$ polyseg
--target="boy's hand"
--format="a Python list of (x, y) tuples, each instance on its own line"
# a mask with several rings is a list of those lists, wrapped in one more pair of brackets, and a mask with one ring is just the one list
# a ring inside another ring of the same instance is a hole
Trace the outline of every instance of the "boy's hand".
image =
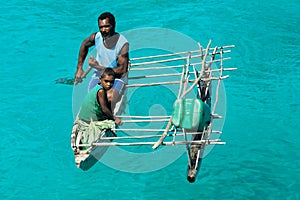
[(116, 125), (118, 125), (118, 126), (123, 124), (123, 123), (120, 119), (116, 117), (115, 120), (114, 120)]

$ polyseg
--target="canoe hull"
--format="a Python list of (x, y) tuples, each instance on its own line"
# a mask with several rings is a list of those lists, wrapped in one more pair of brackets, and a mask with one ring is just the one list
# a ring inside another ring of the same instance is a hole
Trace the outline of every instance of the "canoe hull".
[[(75, 162), (76, 166), (81, 169), (85, 171), (89, 169), (95, 165), (101, 158), (105, 153), (109, 147), (107, 146), (94, 146), (93, 144), (86, 146), (82, 146), (82, 144), (80, 140), (81, 136), (80, 132), (78, 135), (77, 125), (75, 124), (73, 128), (71, 139), (71, 145), (74, 152)], [(105, 137), (111, 137), (115, 136), (115, 133), (110, 130), (105, 130), (107, 131), (102, 131), (95, 143), (105, 143), (113, 141), (109, 139), (105, 139)]]

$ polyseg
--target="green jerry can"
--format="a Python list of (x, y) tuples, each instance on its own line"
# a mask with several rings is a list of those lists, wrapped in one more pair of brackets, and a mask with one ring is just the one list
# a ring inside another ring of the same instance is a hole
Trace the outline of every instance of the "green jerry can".
[(177, 127), (179, 127), (187, 129), (197, 129), (199, 128), (199, 124), (202, 123), (203, 119), (203, 111), (204, 103), (199, 99), (177, 99), (174, 104), (173, 106), (172, 123)]

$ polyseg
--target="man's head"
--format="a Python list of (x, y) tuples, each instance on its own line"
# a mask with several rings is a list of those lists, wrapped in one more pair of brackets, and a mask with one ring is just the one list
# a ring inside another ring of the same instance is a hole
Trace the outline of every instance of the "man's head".
[(100, 81), (102, 86), (105, 90), (109, 90), (113, 86), (115, 79), (115, 72), (110, 68), (106, 68), (102, 74), (100, 78)]
[(102, 36), (104, 39), (110, 36), (114, 35), (115, 31), (115, 28), (116, 24), (114, 15), (109, 12), (103, 12), (98, 18), (98, 26)]

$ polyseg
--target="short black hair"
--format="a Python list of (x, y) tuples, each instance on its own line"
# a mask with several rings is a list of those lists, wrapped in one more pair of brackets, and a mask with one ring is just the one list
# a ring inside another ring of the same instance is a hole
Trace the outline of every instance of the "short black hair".
[(112, 68), (106, 68), (102, 74), (100, 78), (104, 78), (106, 76), (113, 76), (115, 79), (115, 73)]
[(109, 20), (109, 22), (115, 29), (116, 23), (114, 15), (109, 12), (105, 12), (101, 14), (98, 18), (98, 23), (99, 21), (100, 20), (104, 20), (102, 19), (108, 18)]

